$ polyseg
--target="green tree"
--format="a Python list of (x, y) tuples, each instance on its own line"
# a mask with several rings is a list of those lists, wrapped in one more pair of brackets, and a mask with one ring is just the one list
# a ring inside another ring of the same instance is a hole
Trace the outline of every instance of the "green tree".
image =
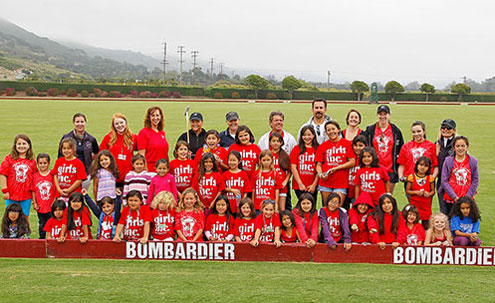
[(397, 94), (403, 93), (405, 91), (404, 88), (399, 82), (393, 80), (388, 82), (387, 82), (384, 88), (386, 93), (390, 95), (391, 97), (391, 101), (395, 101), (394, 100)]
[(264, 89), (268, 87), (269, 86), (269, 82), (265, 79), (258, 75), (252, 74), (248, 76), (247, 76), (244, 81), (246, 85), (247, 85), (252, 89), (254, 90), (255, 94), (255, 98), (258, 98), (258, 93), (260, 89)]
[(432, 85), (428, 83), (423, 83), (420, 87), (420, 91), (424, 93), (425, 93), (426, 97), (426, 102), (429, 101), (429, 95), (435, 93), (435, 87)]
[(293, 94), (294, 90), (296, 90), (302, 87), (302, 83), (297, 79), (293, 76), (291, 76), (293, 75), (285, 77), (282, 81), (282, 88), (287, 90), (289, 92), (291, 101), (293, 98)]
[(363, 93), (369, 91), (369, 87), (365, 82), (356, 80), (357, 81), (353, 81), (350, 85), (351, 91), (357, 94), (357, 100), (360, 101)]
[(462, 101), (462, 97), (467, 95), (471, 93), (471, 87), (466, 84), (462, 83), (459, 83), (452, 86), (451, 87), (451, 93), (456, 94), (459, 96), (458, 99), (458, 101)]

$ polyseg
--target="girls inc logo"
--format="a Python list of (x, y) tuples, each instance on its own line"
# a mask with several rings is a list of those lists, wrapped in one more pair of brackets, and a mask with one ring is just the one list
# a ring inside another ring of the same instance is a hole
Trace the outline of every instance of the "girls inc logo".
[(313, 154), (310, 155), (306, 154), (301, 154), (303, 155), (299, 155), (299, 171), (302, 172), (310, 172), (314, 171), (314, 169), (315, 155)]
[(169, 224), (173, 224), (175, 220), (173, 216), (168, 215), (166, 216), (161, 216), (157, 217), (154, 219), (155, 227), (156, 232), (168, 232), (169, 230), (168, 228)]
[(375, 171), (374, 171), (370, 173), (368, 172), (363, 173), (365, 174), (360, 175), (362, 189), (365, 190), (374, 190), (375, 188), (375, 182), (381, 180), (381, 178), (380, 174)]
[(239, 229), (240, 239), (243, 241), (247, 241), (252, 239), (252, 235), (254, 234), (254, 225), (243, 225), (239, 227)]
[(184, 166), (178, 167), (174, 169), (175, 180), (177, 184), (189, 184), (190, 182), (190, 176), (192, 175), (193, 171), (192, 167), (188, 165), (189, 166)]
[(275, 182), (274, 178), (270, 177), (265, 177), (261, 176), (260, 178), (256, 180), (256, 195), (262, 195), (266, 196), (270, 194), (270, 187), (271, 187), (275, 186)]
[(340, 163), (342, 160), (342, 156), (340, 155), (345, 155), (346, 153), (346, 148), (342, 146), (338, 146), (340, 147), (332, 147), (332, 148), (327, 150), (326, 153), (326, 161), (332, 163)]

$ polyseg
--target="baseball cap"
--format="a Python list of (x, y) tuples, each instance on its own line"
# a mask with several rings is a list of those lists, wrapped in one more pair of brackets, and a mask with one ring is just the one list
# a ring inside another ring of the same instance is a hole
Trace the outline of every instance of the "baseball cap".
[(383, 111), (385, 111), (385, 112), (390, 114), (390, 107), (387, 105), (380, 105), (377, 110), (377, 114)]
[(203, 121), (203, 117), (201, 113), (197, 112), (193, 112), (195, 113), (192, 113), (189, 120), (192, 121), (194, 120)]
[(230, 122), (230, 121), (235, 120), (239, 120), (239, 115), (235, 112), (231, 111), (226, 114), (226, 120)]
[(453, 129), (457, 128), (456, 127), (456, 124), (454, 120), (450, 119), (446, 119), (442, 121), (441, 126), (447, 126)]

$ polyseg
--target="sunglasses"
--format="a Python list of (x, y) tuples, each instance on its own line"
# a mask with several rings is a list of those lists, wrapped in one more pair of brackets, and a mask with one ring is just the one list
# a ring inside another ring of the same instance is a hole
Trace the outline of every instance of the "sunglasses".
[(453, 128), (451, 126), (443, 125), (442, 124), (441, 129), (443, 129), (452, 130)]

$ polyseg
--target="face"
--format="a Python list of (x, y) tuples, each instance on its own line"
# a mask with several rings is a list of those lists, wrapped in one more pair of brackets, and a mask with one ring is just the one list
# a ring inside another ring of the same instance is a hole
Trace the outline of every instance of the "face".
[(139, 159), (135, 161), (134, 160), (133, 166), (134, 170), (138, 173), (142, 172), (145, 168), (145, 164), (143, 160)]
[(364, 152), (364, 154), (363, 152), (361, 156), (362, 158), (363, 164), (366, 166), (368, 166), (372, 164), (373, 160), (373, 156), (368, 152)]
[(225, 214), (225, 213), (227, 210), (227, 202), (224, 200), (218, 200), (216, 204), (216, 209), (219, 214)]
[(422, 161), (417, 164), (418, 172), (422, 174), (425, 174), (427, 171), (429, 167), (428, 167), (424, 161)]
[(338, 198), (334, 198), (329, 201), (327, 206), (329, 210), (333, 212), (334, 211), (339, 207), (339, 200)]
[(54, 214), (55, 218), (59, 219), (63, 217), (64, 210), (60, 208), (57, 208), (54, 212)]
[(359, 115), (355, 112), (351, 112), (347, 121), (349, 126), (350, 126), (354, 127), (359, 125), (360, 124), (360, 120)]
[(250, 136), (248, 132), (246, 131), (240, 131), (238, 135), (239, 142), (243, 145), (248, 145), (250, 140)]
[(74, 152), (74, 151), (70, 144), (68, 143), (63, 143), (62, 148), (62, 153), (66, 158), (69, 157), (73, 156)]
[(460, 208), (461, 212), (464, 217), (469, 217), (470, 213), (470, 204), (466, 203), (461, 203)]
[(16, 222), (18, 219), (20, 215), (19, 212), (14, 211), (10, 211), (8, 214), (8, 217), (11, 222)]
[(75, 211), (78, 211), (82, 206), (82, 202), (76, 199), (71, 201), (70, 200), (70, 204), (71, 208)]
[(262, 210), (264, 217), (269, 218), (271, 218), (273, 216), (274, 212), (274, 204), (272, 203), (267, 203), (263, 206)]
[(246, 203), (242, 205), (240, 209), (241, 210), (241, 214), (245, 217), (250, 217), (251, 215), (251, 209), (249, 205), (249, 204)]
[(28, 142), (20, 138), (16, 141), (16, 142), (15, 146), (16, 150), (19, 154), (26, 154), (30, 147)]
[(416, 125), (414, 126), (413, 126), (411, 130), (412, 130), (412, 134), (413, 140), (417, 142), (421, 142), (424, 140), (424, 136), (425, 132), (421, 126), (420, 125)]
[(280, 132), (282, 131), (284, 123), (284, 119), (280, 116), (279, 115), (275, 115), (274, 117), (273, 115), (271, 122), (270, 120), (270, 125), (273, 131)]
[(239, 161), (240, 162), (237, 157), (232, 154), (228, 156), (228, 165), (230, 169), (237, 169), (239, 165)]
[(387, 214), (391, 214), (393, 210), (393, 204), (391, 200), (387, 198), (383, 200), (382, 208), (383, 212)]
[(356, 144), (353, 144), (353, 151), (354, 151), (356, 155), (360, 155), (362, 150), (367, 146), (365, 144), (361, 142), (357, 142)]
[(261, 166), (266, 169), (269, 169), (270, 168), (272, 163), (272, 159), (269, 155), (265, 155), (265, 156), (261, 158)]
[(110, 166), (111, 162), (111, 161), (110, 157), (107, 156), (102, 154), (100, 157), (99, 162), (101, 167), (104, 168), (108, 168)]
[(125, 119), (120, 118), (116, 118), (114, 121), (113, 125), (115, 129), (118, 134), (123, 134), (125, 131), (127, 127), (127, 123)]
[(161, 201), (163, 202), (159, 202), (157, 206), (159, 207), (157, 208), (161, 211), (165, 211), (166, 210), (166, 206), (165, 202)]
[(407, 222), (411, 224), (412, 224), (416, 221), (417, 217), (416, 213), (415, 213), (411, 211), (410, 211), (407, 216)]
[(433, 222), (433, 227), (437, 230), (444, 230), (446, 226), (446, 221), (444, 219), (440, 218), (435, 218)]
[(302, 139), (306, 146), (307, 145), (311, 145), (314, 138), (314, 137), (313, 133), (309, 130), (306, 130), (303, 134)]
[(284, 215), (282, 218), (282, 222), (283, 226), (287, 228), (292, 227), (292, 222), (289, 216), (288, 215)]
[(190, 120), (191, 129), (195, 132), (200, 132), (202, 128), (203, 122), (204, 121), (196, 120), (192, 120), (191, 122)]
[(164, 164), (166, 163), (161, 163), (156, 167), (156, 171), (159, 176), (164, 176), (168, 173), (169, 169), (168, 165)]
[(74, 129), (77, 131), (75, 132), (81, 133), (85, 131), (86, 122), (84, 118), (85, 117), (76, 117), (73, 123), (74, 125)]
[(181, 145), (177, 150), (177, 154), (178, 158), (182, 159), (186, 159), (188, 154), (189, 150), (185, 145)]
[(37, 162), (39, 170), (43, 172), (43, 171), (47, 171), (49, 168), (50, 163), (49, 162), (47, 158), (39, 158), (38, 163)]
[(325, 104), (324, 102), (315, 102), (313, 107), (312, 110), (313, 116), (317, 119), (322, 119), (325, 115), (326, 111)]
[(160, 112), (158, 109), (154, 111), (150, 114), (150, 119), (152, 126), (157, 127), (161, 121), (162, 117)]
[(465, 141), (463, 140), (457, 140), (454, 147), (454, 152), (455, 150), (456, 155), (460, 156), (464, 156), (468, 150), (468, 147)]
[(234, 119), (230, 121), (226, 121), (228, 125), (229, 130), (230, 128), (231, 133), (233, 133), (238, 130), (237, 129), (239, 124), (239, 120), (238, 119)]
[(104, 203), (102, 206), (102, 210), (105, 215), (111, 215), (114, 210), (114, 205), (110, 203)]
[(385, 125), (389, 123), (390, 119), (390, 114), (384, 111), (380, 111), (382, 112), (378, 113), (378, 119), (379, 123)]
[(451, 126), (443, 125), (441, 127), (441, 133), (442, 137), (446, 138), (450, 138), (454, 135), (456, 130), (455, 129), (450, 127)]
[(214, 166), (213, 163), (214, 162), (210, 159), (206, 159), (204, 162), (204, 165), (205, 171), (212, 171)]
[(134, 211), (138, 209), (140, 209), (139, 208), (141, 204), (141, 198), (140, 200), (139, 196), (132, 196), (127, 199), (129, 208)]
[(206, 143), (209, 148), (211, 149), (216, 148), (218, 144), (220, 141), (218, 137), (214, 135), (208, 135), (206, 139)]
[(326, 127), (326, 132), (329, 138), (333, 141), (337, 140), (339, 138), (339, 134), (340, 130), (333, 124), (328, 124)]
[(270, 146), (271, 146), (273, 151), (279, 151), (282, 145), (281, 141), (276, 137), (272, 137), (272, 139), (270, 141)]
[(363, 203), (359, 204), (358, 204), (357, 208), (360, 213), (363, 214), (367, 212), (369, 208), (370, 207), (366, 204), (361, 204)]
[(187, 193), (184, 197), (184, 204), (186, 209), (190, 209), (193, 208), (196, 202), (196, 198), (194, 194), (192, 193)]
[(307, 199), (303, 199), (305, 200), (302, 200), (300, 205), (303, 212), (307, 213), (311, 211), (312, 205), (311, 201)]

